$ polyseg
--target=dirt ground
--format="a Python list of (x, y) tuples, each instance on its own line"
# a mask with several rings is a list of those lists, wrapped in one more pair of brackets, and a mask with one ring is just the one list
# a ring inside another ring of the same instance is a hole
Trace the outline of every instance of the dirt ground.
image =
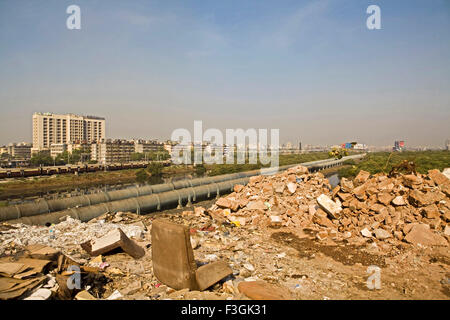
[[(223, 284), (225, 280), (232, 280), (233, 285), (250, 278), (263, 280), (286, 287), (290, 290), (294, 299), (413, 299), (450, 299), (450, 253), (447, 247), (416, 247), (406, 243), (396, 246), (371, 240), (361, 243), (336, 243), (331, 240), (325, 242), (316, 240), (314, 232), (307, 230), (296, 230), (287, 228), (259, 230), (253, 227), (230, 227), (214, 225), (209, 218), (186, 215), (182, 216), (182, 212), (194, 208), (185, 208), (166, 211), (142, 217), (144, 224), (150, 225), (152, 219), (163, 218), (188, 225), (191, 229), (191, 237), (198, 240), (199, 245), (194, 251), (195, 260), (201, 263), (213, 261), (215, 257), (228, 261), (234, 272), (233, 277), (224, 280), (204, 292), (175, 291), (159, 283), (152, 273), (151, 250), (140, 260), (134, 260), (126, 254), (118, 253), (103, 257), (112, 267), (122, 271), (110, 276), (114, 280), (106, 285), (105, 297), (117, 289), (123, 294), (125, 299), (247, 299), (238, 293), (225, 292)], [(380, 267), (380, 289), (369, 289), (367, 283), (371, 274), (367, 272), (370, 265)], [(207, 201), (194, 205), (208, 207), (215, 201)], [(216, 230), (203, 232), (198, 230), (212, 228)], [(253, 271), (246, 269), (250, 265)]]

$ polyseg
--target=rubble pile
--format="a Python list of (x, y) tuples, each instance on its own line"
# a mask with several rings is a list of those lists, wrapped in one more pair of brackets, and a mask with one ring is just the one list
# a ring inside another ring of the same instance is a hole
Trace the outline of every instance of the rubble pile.
[(216, 201), (215, 205), (208, 209), (208, 213), (219, 222), (228, 222), (238, 226), (252, 225), (266, 227), (270, 226), (297, 227), (305, 227), (310, 224), (316, 210), (316, 200), (321, 194), (330, 192), (331, 186), (322, 173), (309, 174), (307, 167), (299, 166), (272, 176), (259, 176), (251, 177), (247, 186), (235, 185), (233, 193)]
[(128, 237), (139, 239), (144, 236), (144, 228), (136, 224), (126, 224), (108, 223), (101, 219), (97, 219), (88, 223), (83, 223), (79, 220), (66, 216), (66, 220), (50, 227), (42, 226), (33, 226), (22, 224), (17, 224), (7, 227), (7, 224), (2, 225), (4, 230), (0, 232), (0, 257), (4, 255), (13, 255), (22, 247), (35, 244), (41, 244), (49, 246), (62, 252), (80, 263), (86, 263), (86, 255), (80, 246), (82, 243), (102, 237), (114, 230), (121, 228)]
[[(368, 172), (361, 171), (353, 181), (342, 178), (340, 185), (332, 190), (332, 199), (342, 209), (336, 218), (331, 220), (339, 232), (354, 235), (361, 235), (369, 238), (374, 237), (379, 240), (385, 240), (393, 238), (414, 244), (431, 245), (449, 245), (445, 237), (449, 240), (450, 232), (448, 224), (450, 220), (450, 180), (438, 170), (430, 170), (427, 175), (416, 174), (400, 175), (392, 178), (382, 174), (376, 174), (372, 178)], [(325, 210), (327, 206), (322, 206)]]
[(223, 223), (231, 223), (237, 226), (253, 225), (261, 227), (283, 227), (315, 230), (318, 240), (346, 240), (350, 242), (363, 242), (369, 239), (391, 242), (404, 241), (414, 244), (447, 246), (450, 233), (450, 180), (438, 170), (430, 170), (427, 175), (412, 174), (389, 177), (383, 174), (377, 174), (371, 177), (370, 173), (362, 170), (354, 180), (342, 178), (339, 185), (332, 190), (328, 180), (320, 173), (309, 174), (307, 168), (299, 166), (273, 176), (253, 176), (247, 186), (237, 185), (232, 193), (225, 197), (218, 199), (215, 204), (208, 209), (208, 213), (216, 220)]

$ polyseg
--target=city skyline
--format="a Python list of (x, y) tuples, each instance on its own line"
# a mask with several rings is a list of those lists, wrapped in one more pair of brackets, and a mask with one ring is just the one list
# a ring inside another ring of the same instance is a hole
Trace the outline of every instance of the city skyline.
[[(32, 116), (33, 122), (33, 136), (31, 142), (24, 140), (23, 141), (15, 140), (4, 144), (0, 144), (2, 146), (26, 144), (30, 144), (36, 152), (42, 150), (49, 150), (51, 145), (68, 144), (77, 144), (83, 141), (89, 144), (92, 143), (90, 136), (91, 132), (90, 122), (96, 122), (101, 121), (102, 125), (99, 129), (97, 138), (93, 137), (96, 142), (107, 141), (137, 141), (141, 140), (145, 141), (174, 142), (168, 137), (160, 139), (152, 137), (113, 137), (108, 137), (105, 132), (106, 123), (106, 119), (102, 116), (86, 115), (82, 115), (71, 112), (64, 114), (57, 114), (49, 112), (34, 112)], [(298, 146), (303, 144), (305, 150), (349, 144), (348, 142), (318, 144), (304, 143), (301, 140), (293, 141), (288, 140), (280, 142), (280, 148), (297, 149), (303, 149)], [(67, 121), (61, 119), (66, 119), (69, 123), (70, 119), (75, 122), (89, 122), (88, 131), (89, 129), (89, 136), (86, 135), (87, 139), (80, 137), (84, 135), (83, 130), (74, 134), (71, 133), (70, 125), (56, 123), (56, 121)], [(38, 146), (43, 143), (42, 136), (42, 127), (40, 134), (36, 134), (36, 121), (38, 118), (41, 127), (43, 120), (47, 119), (48, 124), (53, 121), (55, 126), (55, 132), (51, 132), (47, 130), (47, 146)], [(420, 149), (425, 148), (440, 149), (444, 149), (448, 150), (450, 143), (450, 139), (446, 139), (443, 146), (407, 146), (406, 149)], [(374, 148), (379, 150), (392, 147), (400, 141), (395, 139), (394, 143), (386, 145), (368, 145), (363, 142), (355, 142), (359, 145), (363, 145), (370, 149)], [(64, 127), (64, 136), (59, 133), (59, 137), (56, 136), (56, 131)], [(67, 126), (68, 137), (72, 137), (72, 139), (66, 138), (65, 132)], [(201, 142), (208, 142), (208, 140), (202, 140)], [(38, 145), (36, 141), (42, 141)], [(399, 140), (404, 143), (407, 141)], [(194, 144), (198, 142), (193, 141)]]
[[(450, 118), (450, 4), (444, 0), (425, 4), (419, 1), (283, 1), (211, 2), (203, 1), (135, 1), (131, 3), (76, 0), (82, 11), (82, 30), (66, 29), (66, 9), (73, 1), (48, 1), (44, 4), (30, 1), (4, 1), (0, 3), (0, 40), (4, 45), (0, 47), (0, 104), (3, 112), (0, 122), (0, 145), (32, 139), (30, 115), (36, 112), (95, 114), (105, 116), (107, 138), (139, 138), (170, 139), (171, 132), (178, 128), (192, 129), (194, 120), (202, 120), (206, 128), (231, 129), (280, 128), (280, 143), (330, 145), (354, 141), (376, 146), (392, 145), (395, 140), (405, 140), (408, 147), (427, 146), (441, 148), (450, 135), (448, 125)], [(380, 5), (382, 15), (382, 30), (366, 29), (366, 8), (371, 4)]]

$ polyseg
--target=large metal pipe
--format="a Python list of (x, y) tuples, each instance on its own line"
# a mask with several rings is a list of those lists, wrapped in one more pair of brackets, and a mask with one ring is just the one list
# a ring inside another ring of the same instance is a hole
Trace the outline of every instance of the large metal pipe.
[(84, 221), (88, 221), (107, 212), (116, 212), (120, 211), (146, 213), (178, 206), (182, 206), (195, 201), (200, 201), (215, 197), (231, 192), (235, 184), (244, 184), (248, 183), (249, 177), (237, 179), (182, 189), (169, 191), (161, 193), (102, 203), (90, 206), (68, 209), (66, 210), (22, 218), (9, 221), (11, 223), (22, 223), (36, 225), (43, 225), (47, 223), (59, 223), (62, 217), (69, 216)]
[[(37, 216), (42, 218), (51, 216), (52, 212), (57, 213), (64, 211), (77, 212), (85, 207), (87, 209), (81, 212), (89, 211), (94, 207), (101, 214), (107, 211), (127, 211), (129, 207), (133, 207), (139, 211), (140, 206), (136, 206), (136, 200), (151, 195), (161, 194), (160, 198), (164, 200), (163, 203), (171, 203), (167, 199), (175, 194), (186, 194), (186, 190), (196, 190), (195, 188), (200, 186), (217, 185), (223, 182), (237, 180), (261, 174), (274, 174), (278, 171), (282, 171), (297, 165), (288, 165), (277, 168), (270, 168), (211, 177), (177, 181), (165, 184), (154, 185), (150, 185), (87, 195), (61, 199), (49, 200), (42, 199), (34, 203), (30, 203), (0, 208), (0, 221), (6, 221), (11, 220), (18, 221), (24, 219), (31, 221), (41, 221), (41, 218), (31, 219), (32, 217)], [(351, 159), (360, 158), (365, 155), (357, 155), (355, 156), (350, 156), (337, 160), (321, 160), (301, 164), (314, 171), (333, 166), (341, 165), (345, 161)], [(118, 201), (125, 201), (120, 204), (120, 210), (115, 210), (115, 206)], [(174, 190), (173, 195), (167, 193)], [(159, 199), (157, 196), (153, 199)]]

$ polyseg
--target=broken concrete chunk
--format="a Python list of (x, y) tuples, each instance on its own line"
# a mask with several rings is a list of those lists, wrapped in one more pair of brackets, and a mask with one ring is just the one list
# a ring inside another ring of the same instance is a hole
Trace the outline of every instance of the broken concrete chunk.
[(256, 201), (251, 201), (247, 204), (246, 209), (253, 210), (267, 210), (268, 208), (261, 199)]
[(229, 199), (225, 198), (220, 198), (216, 201), (216, 205), (219, 207), (224, 208), (230, 208), (231, 206), (231, 201)]
[(392, 200), (392, 203), (397, 206), (403, 206), (407, 204), (405, 200), (402, 196), (398, 196), (396, 197)]
[(316, 234), (316, 238), (321, 241), (327, 239), (328, 235), (328, 232), (326, 231), (321, 231)]
[(343, 192), (348, 193), (349, 193), (354, 189), (354, 185), (352, 181), (347, 179), (343, 177), (340, 182), (340, 188)]
[(450, 179), (450, 168), (445, 168), (442, 173), (444, 175), (449, 179)]
[(423, 224), (418, 224), (413, 226), (410, 232), (406, 235), (405, 240), (410, 243), (415, 244), (415, 245), (420, 244), (424, 246), (447, 246), (448, 244), (447, 240), (441, 236), (432, 232), (430, 229), (429, 225)]
[(421, 212), (426, 218), (431, 219), (439, 218), (440, 217), (440, 213), (438, 207), (434, 204), (421, 208)]
[(115, 249), (120, 247), (123, 251), (127, 253), (131, 256), (136, 259), (142, 258), (145, 254), (145, 250), (134, 242), (134, 241), (128, 238), (122, 230), (119, 228), (114, 230), (108, 234), (103, 237), (92, 242), (91, 250), (90, 255), (95, 256), (107, 253)]
[(366, 171), (362, 170), (360, 170), (360, 171), (356, 177), (355, 177), (354, 181), (359, 184), (362, 184), (366, 182), (370, 176), (370, 173)]
[(287, 187), (289, 191), (291, 194), (295, 193), (295, 192), (297, 188), (297, 184), (292, 182), (288, 183)]
[(372, 232), (371, 232), (366, 228), (365, 228), (361, 230), (361, 234), (365, 237), (371, 238), (372, 236)]
[(285, 184), (283, 183), (274, 183), (273, 185), (275, 192), (279, 193), (283, 193), (283, 192), (285, 188)]
[(342, 207), (338, 205), (326, 195), (322, 194), (317, 198), (317, 202), (322, 209), (329, 214), (332, 218), (337, 219), (338, 219), (342, 210)]
[(438, 185), (450, 184), (450, 179), (445, 175), (441, 173), (438, 169), (428, 170), (428, 176)]
[(392, 236), (391, 233), (383, 229), (377, 228), (379, 229), (376, 229), (372, 232), (374, 233), (376, 238), (382, 240), (389, 238)]
[(450, 226), (448, 225), (447, 224), (444, 230), (444, 233), (445, 235), (450, 237)]
[(242, 293), (249, 298), (253, 300), (291, 300), (292, 296), (287, 288), (285, 288), (268, 283), (264, 281), (243, 281), (238, 284), (238, 290)]
[(377, 196), (377, 200), (381, 203), (385, 205), (389, 205), (390, 203), (394, 198), (394, 196), (390, 194), (390, 193), (386, 191), (381, 191), (383, 192), (379, 192)]
[(77, 295), (76, 293), (75, 299), (78, 300), (98, 300), (87, 291), (86, 290), (82, 290), (84, 291), (80, 291)]
[(226, 262), (222, 261), (217, 261), (200, 267), (197, 269), (195, 274), (198, 287), (198, 290), (202, 291), (210, 287), (222, 279), (232, 274), (233, 272)]

